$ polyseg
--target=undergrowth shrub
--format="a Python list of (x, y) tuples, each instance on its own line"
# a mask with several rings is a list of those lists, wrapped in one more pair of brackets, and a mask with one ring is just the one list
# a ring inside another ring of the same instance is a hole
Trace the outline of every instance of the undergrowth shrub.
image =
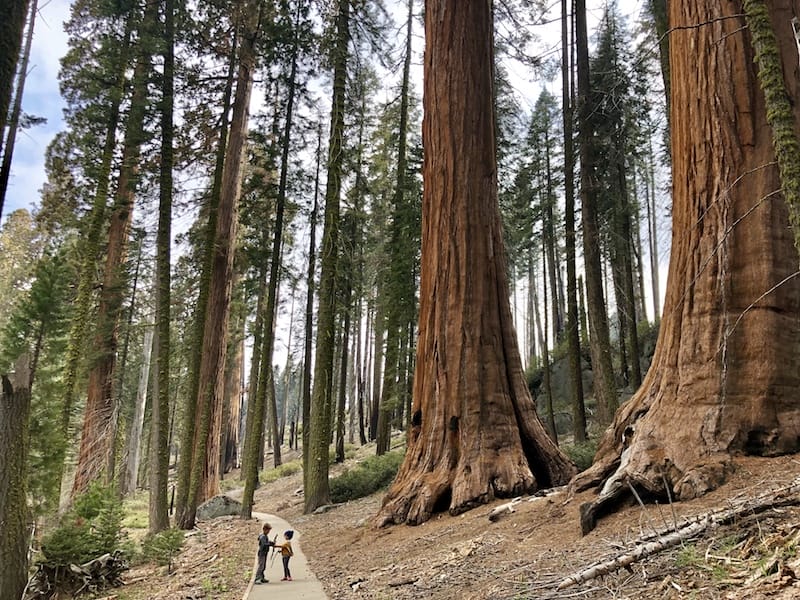
[(183, 545), (185, 539), (184, 532), (176, 528), (171, 528), (152, 535), (150, 535), (145, 538), (142, 545), (142, 553), (144, 558), (155, 562), (160, 565), (168, 567), (168, 573), (171, 573), (172, 562), (175, 557), (180, 551)]
[(573, 444), (567, 444), (561, 447), (564, 452), (575, 464), (579, 471), (583, 471), (591, 466), (595, 454), (597, 450), (597, 440), (590, 440), (585, 442)]
[(269, 483), (276, 481), (278, 479), (298, 473), (302, 468), (301, 461), (295, 460), (266, 471), (259, 475), (260, 482)]
[(404, 453), (399, 451), (393, 451), (380, 456), (373, 456), (366, 459), (353, 468), (345, 471), (337, 477), (331, 480), (330, 484), (331, 500), (335, 502), (343, 502), (367, 496), (387, 486), (393, 481), (402, 462)]
[(105, 554), (129, 545), (122, 528), (124, 510), (113, 488), (93, 484), (88, 491), (76, 499), (72, 508), (62, 516), (57, 527), (49, 534), (45, 536), (42, 542), (42, 553), (47, 561), (56, 564), (81, 564)]

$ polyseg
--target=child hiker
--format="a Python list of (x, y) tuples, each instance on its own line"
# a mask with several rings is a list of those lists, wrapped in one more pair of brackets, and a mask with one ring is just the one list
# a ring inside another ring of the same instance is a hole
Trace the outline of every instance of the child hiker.
[(287, 530), (284, 534), (285, 542), (282, 544), (277, 546), (281, 551), (284, 572), (284, 576), (280, 581), (292, 581), (291, 574), (289, 568), (289, 559), (293, 556), (293, 552), (291, 544), (291, 540), (294, 534), (293, 530)]
[(258, 567), (255, 576), (254, 584), (268, 583), (268, 580), (264, 578), (264, 572), (266, 565), (267, 556), (269, 552), (269, 548), (275, 546), (275, 541), (268, 538), (272, 526), (268, 523), (264, 523), (261, 534), (259, 535), (258, 542)]

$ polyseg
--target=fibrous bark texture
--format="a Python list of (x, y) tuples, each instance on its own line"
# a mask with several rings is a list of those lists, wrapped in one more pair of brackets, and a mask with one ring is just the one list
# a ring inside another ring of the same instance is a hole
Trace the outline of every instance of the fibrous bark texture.
[[(687, 499), (703, 494), (724, 482), (734, 453), (770, 455), (797, 451), (800, 441), (799, 365), (800, 323), (800, 281), (795, 277), (798, 261), (776, 165), (764, 97), (757, 83), (750, 32), (743, 26), (741, 3), (718, 0), (701, 3), (682, 0), (670, 2), (672, 86), (673, 238), (664, 314), (652, 366), (639, 391), (620, 409), (602, 441), (593, 467), (572, 482), (576, 491), (604, 482), (600, 497), (582, 510), (584, 532), (632, 485), (652, 494)], [(797, 51), (791, 31), (792, 0), (780, 0), (770, 4), (770, 19), (777, 36), (787, 94), (792, 99), (795, 136), (800, 129), (800, 81)]]
[(457, 514), (498, 497), (511, 497), (567, 481), (574, 468), (548, 437), (538, 417), (525, 382), (508, 300), (508, 282), (497, 198), (492, 81), (492, 21), (489, 2), (448, 0), (426, 3), (426, 35), (423, 138), (425, 144), (420, 321), (411, 422), (405, 460), (376, 520), (377, 525), (400, 523), (419, 524), (441, 509)]
[(29, 364), (26, 356), (17, 361), (16, 371), (10, 378), (3, 375), (0, 380), (0, 474), (0, 555), (2, 562), (0, 573), (0, 600), (15, 600), (21, 598), (27, 581), (29, 526), (30, 518), (26, 496), (27, 484), (26, 468), (29, 431), (28, 422), (31, 401)]

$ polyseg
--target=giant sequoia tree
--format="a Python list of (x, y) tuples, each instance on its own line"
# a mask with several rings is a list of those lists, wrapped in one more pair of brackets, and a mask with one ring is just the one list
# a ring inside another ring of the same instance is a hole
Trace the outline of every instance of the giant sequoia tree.
[(784, 191), (798, 188), (779, 173), (768, 119), (780, 112), (796, 147), (800, 126), (800, 68), (791, 26), (793, 0), (749, 3), (762, 9), (778, 39), (771, 49), (778, 65), (769, 79), (791, 107), (779, 112), (767, 104), (758, 84), (751, 30), (744, 26), (742, 2), (675, 0), (670, 2), (672, 88), (673, 234), (668, 286), (656, 354), (643, 385), (630, 401), (620, 409), (600, 445), (594, 466), (574, 482), (576, 490), (604, 482), (600, 497), (582, 509), (584, 532), (632, 486), (658, 496), (666, 496), (666, 485), (674, 497), (687, 500), (711, 490), (725, 481), (733, 454), (771, 455), (797, 451), (800, 438), (800, 407), (796, 392), (800, 383), (800, 318), (800, 282), (796, 277), (799, 255), (793, 243)]
[(108, 482), (113, 478), (114, 442), (116, 430), (116, 399), (113, 392), (117, 366), (120, 319), (127, 284), (124, 266), (127, 256), (137, 183), (140, 169), (141, 147), (146, 137), (144, 123), (149, 102), (147, 97), (152, 58), (149, 45), (156, 16), (156, 4), (151, 4), (145, 12), (139, 31), (140, 39), (132, 83), (132, 92), (123, 145), (121, 162), (105, 251), (105, 263), (93, 339), (94, 343), (89, 374), (88, 389), (78, 458), (73, 486), (73, 497), (85, 492), (88, 488), (105, 470)]
[(438, 509), (457, 514), (497, 497), (512, 496), (567, 481), (574, 468), (548, 437), (536, 414), (524, 377), (509, 305), (509, 290), (497, 195), (493, 93), (493, 40), (491, 3), (484, 0), (448, 0), (425, 3), (426, 48), (424, 70), (424, 178), (420, 321), (411, 423), (405, 460), (377, 518), (377, 523), (423, 523)]

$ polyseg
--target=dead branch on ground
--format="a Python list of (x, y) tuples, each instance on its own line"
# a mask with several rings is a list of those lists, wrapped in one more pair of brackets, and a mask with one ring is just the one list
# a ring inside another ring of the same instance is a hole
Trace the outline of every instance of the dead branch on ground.
[(736, 502), (730, 508), (717, 510), (697, 517), (681, 525), (662, 532), (657, 539), (643, 543), (641, 537), (632, 551), (595, 564), (564, 579), (557, 585), (557, 590), (562, 590), (571, 586), (586, 582), (603, 575), (613, 572), (622, 567), (627, 567), (636, 562), (685, 541), (698, 537), (710, 528), (730, 523), (741, 516), (760, 513), (776, 507), (800, 504), (800, 477), (791, 484), (752, 498)]

